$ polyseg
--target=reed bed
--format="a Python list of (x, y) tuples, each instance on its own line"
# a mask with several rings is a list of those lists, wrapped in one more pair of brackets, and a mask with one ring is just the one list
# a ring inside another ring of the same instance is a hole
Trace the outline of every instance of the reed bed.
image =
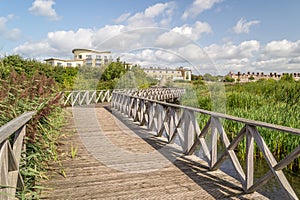
[[(226, 97), (227, 98), (223, 99), (222, 94), (220, 99), (225, 101), (226, 108), (225, 112), (230, 115), (280, 125), (296, 128), (300, 128), (300, 103), (298, 102), (300, 98), (300, 81), (294, 81), (293, 78), (287, 76), (278, 81), (272, 80), (261, 80), (257, 82), (252, 82), (243, 84), (225, 85)], [(259, 130), (270, 149), (277, 160), (281, 160), (284, 157), (300, 144), (300, 137), (295, 135), (280, 132), (262, 128), (259, 128)], [(209, 85), (198, 85), (191, 88), (187, 89), (188, 95), (182, 100), (182, 104), (209, 110), (213, 110), (212, 93)], [(224, 120), (224, 127), (231, 140), (242, 129), (242, 124), (234, 122), (228, 120)], [(287, 167), (288, 171), (295, 173), (299, 173), (300, 169), (300, 158), (298, 158)], [(237, 149), (240, 158), (244, 160), (246, 145), (244, 140), (239, 145)], [(203, 127), (205, 122), (207, 121), (207, 117), (199, 115), (198, 120), (200, 127)], [(255, 146), (256, 158), (260, 159), (263, 155)]]
[(45, 171), (50, 160), (58, 161), (57, 150), (57, 144), (58, 138), (62, 136), (60, 129), (64, 123), (63, 111), (60, 105), (60, 96), (55, 89), (57, 88), (54, 80), (44, 75), (37, 73), (30, 76), (24, 73), (19, 74), (13, 70), (6, 78), (5, 80), (0, 79), (0, 126), (6, 123), (21, 114), (28, 111), (36, 110), (37, 114), (33, 118), (27, 126), (27, 132), (25, 138), (26, 150), (21, 157), (20, 168), (20, 172), (23, 177), (25, 185), (24, 190), (17, 190), (17, 197), (20, 199), (38, 199), (39, 194), (42, 187), (37, 184), (41, 179), (46, 178)]

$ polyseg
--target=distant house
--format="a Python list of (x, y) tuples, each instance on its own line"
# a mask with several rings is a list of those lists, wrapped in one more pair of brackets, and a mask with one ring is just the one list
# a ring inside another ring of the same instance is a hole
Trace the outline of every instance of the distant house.
[[(264, 74), (263, 72), (252, 72), (243, 73), (239, 72), (237, 73), (229, 72), (227, 76), (231, 77), (232, 78), (237, 82), (243, 82), (256, 81), (260, 79), (271, 79), (278, 80), (286, 73), (281, 74), (275, 73)], [(300, 80), (300, 73), (291, 73), (294, 79), (296, 80)]]
[(74, 60), (69, 60), (53, 58), (45, 59), (45, 62), (53, 66), (72, 67), (84, 66), (97, 67), (103, 66), (108, 64), (113, 61), (110, 51), (98, 51), (86, 49), (73, 49), (72, 52), (74, 56)]
[(188, 67), (181, 67), (176, 69), (166, 68), (159, 68), (151, 67), (149, 68), (145, 68), (143, 69), (147, 76), (154, 78), (158, 80), (165, 79), (174, 80), (172, 81), (180, 80), (191, 81), (191, 75), (192, 73), (190, 68)]

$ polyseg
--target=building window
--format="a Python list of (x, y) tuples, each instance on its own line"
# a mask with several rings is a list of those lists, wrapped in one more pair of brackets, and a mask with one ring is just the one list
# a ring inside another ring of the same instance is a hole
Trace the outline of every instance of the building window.
[(101, 59), (101, 55), (96, 55), (96, 59)]
[(77, 67), (80, 67), (82, 65), (78, 63), (77, 62)]
[(86, 59), (92, 59), (92, 55), (86, 55)]
[(67, 67), (71, 67), (72, 65), (72, 63), (67, 63)]
[(59, 62), (58, 61), (57, 66), (62, 66), (62, 64), (63, 63)]
[(81, 59), (82, 59), (82, 55), (78, 55), (78, 58)]

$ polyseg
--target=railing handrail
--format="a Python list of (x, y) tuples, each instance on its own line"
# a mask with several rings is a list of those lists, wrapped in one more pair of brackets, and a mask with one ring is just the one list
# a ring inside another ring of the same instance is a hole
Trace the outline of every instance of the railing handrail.
[(84, 105), (88, 105), (92, 103), (98, 103), (109, 102), (111, 101), (112, 93), (115, 92), (124, 93), (135, 96), (139, 96), (148, 97), (152, 99), (163, 100), (173, 99), (172, 100), (179, 98), (184, 93), (185, 89), (181, 88), (163, 88), (159, 87), (161, 88), (155, 88), (139, 89), (141, 90), (135, 89), (119, 89), (97, 90), (82, 90), (64, 91), (64, 105), (70, 104), (71, 106), (80, 105), (78, 106)]
[(3, 142), (29, 121), (36, 112), (37, 111), (32, 111), (24, 113), (10, 121), (4, 125), (0, 127), (0, 144)]
[(24, 186), (24, 182), (20, 173), (19, 168), (21, 156), (24, 149), (24, 138), (26, 135), (26, 125), (28, 122), (36, 112), (32, 111), (30, 112), (26, 112), (10, 121), (4, 125), (0, 127), (0, 186), (1, 184), (0, 191), (0, 199), (15, 199), (15, 195), (17, 187), (22, 189)]
[[(126, 115), (131, 118), (140, 125), (145, 125), (151, 131), (156, 132), (156, 136), (166, 136), (169, 143), (174, 143), (176, 137), (179, 137), (180, 145), (183, 151), (187, 155), (192, 155), (201, 146), (207, 163), (210, 170), (217, 170), (227, 158), (230, 158), (245, 192), (250, 193), (255, 191), (264, 185), (274, 176), (285, 192), (289, 199), (299, 199), (287, 179), (282, 170), (295, 159), (300, 156), (300, 143), (282, 159), (278, 163), (260, 133), (257, 127), (262, 127), (294, 134), (300, 137), (300, 129), (292, 128), (233, 116), (221, 113), (186, 106), (178, 105), (123, 93), (114, 92), (112, 95), (112, 108)], [(254, 145), (255, 143), (262, 154), (270, 170), (258, 179), (254, 181)], [(243, 128), (237, 133), (231, 141), (229, 139), (221, 121), (222, 118), (243, 124)], [(236, 154), (235, 149), (244, 138), (246, 145), (245, 157), (246, 166), (244, 170)], [(210, 117), (201, 131), (195, 113), (202, 113)], [(218, 157), (218, 141), (222, 142), (225, 148), (224, 152)], [(210, 143), (207, 143), (206, 138), (209, 134), (210, 139)]]
[(122, 92), (122, 95), (126, 95), (128, 97), (132, 98), (136, 98), (147, 101), (155, 103), (158, 103), (162, 105), (174, 108), (183, 109), (200, 113), (212, 116), (230, 120), (247, 124), (255, 126), (258, 126), (267, 128), (275, 130), (282, 131), (290, 133), (297, 135), (300, 135), (300, 129), (285, 126), (259, 121), (249, 119), (240, 117), (238, 117), (222, 113), (211, 111), (206, 110), (198, 108), (196, 108), (188, 106), (181, 105), (169, 103), (167, 102), (150, 99), (143, 97), (134, 96), (129, 94), (123, 94)]

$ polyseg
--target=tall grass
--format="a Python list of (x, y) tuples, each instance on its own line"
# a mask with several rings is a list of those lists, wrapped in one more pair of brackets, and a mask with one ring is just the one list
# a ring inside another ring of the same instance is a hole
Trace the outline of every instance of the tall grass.
[(21, 157), (20, 168), (20, 173), (22, 174), (25, 185), (24, 189), (22, 191), (18, 191), (18, 198), (25, 199), (37, 199), (41, 188), (37, 183), (41, 178), (46, 178), (44, 173), (47, 168), (47, 163), (51, 160), (57, 160), (57, 141), (61, 134), (60, 129), (64, 123), (63, 111), (60, 105), (60, 96), (55, 89), (57, 88), (54, 80), (38, 73), (29, 76), (23, 73), (19, 74), (13, 70), (9, 75), (6, 80), (0, 80), (0, 126), (6, 123), (24, 112), (29, 111), (36, 110), (37, 114), (32, 119), (27, 126), (27, 130), (25, 138), (26, 150)]

